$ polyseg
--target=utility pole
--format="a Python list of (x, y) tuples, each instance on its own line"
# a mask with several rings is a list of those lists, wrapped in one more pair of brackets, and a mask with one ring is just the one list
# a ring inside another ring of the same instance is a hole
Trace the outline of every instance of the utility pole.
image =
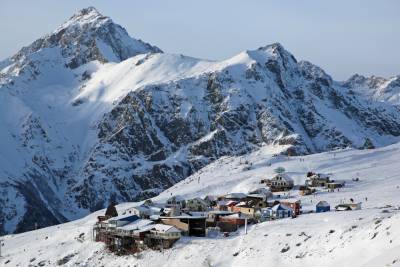
[(245, 235), (247, 235), (247, 223), (248, 219), (246, 217), (245, 219)]

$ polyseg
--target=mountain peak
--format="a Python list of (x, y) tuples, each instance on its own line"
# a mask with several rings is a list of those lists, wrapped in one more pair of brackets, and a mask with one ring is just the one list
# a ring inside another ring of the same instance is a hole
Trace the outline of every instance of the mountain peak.
[(103, 17), (103, 16), (95, 7), (91, 6), (84, 8), (75, 13), (72, 17), (73, 18), (93, 17)]
[(385, 84), (388, 80), (384, 78), (372, 75), (373, 76), (368, 77), (358, 74), (353, 74), (347, 81), (343, 82), (344, 86), (349, 88), (360, 87), (364, 87), (372, 89), (376, 89)]
[(132, 38), (123, 27), (115, 23), (108, 17), (103, 15), (93, 7), (89, 7), (80, 10), (53, 32), (37, 40), (30, 45), (21, 49), (18, 53), (10, 59), (14, 62), (24, 58), (28, 58), (33, 54), (41, 51), (47, 48), (58, 48), (62, 57), (67, 60), (65, 65), (70, 68), (76, 68), (91, 61), (96, 60), (100, 62), (119, 62), (139, 54), (150, 53), (162, 53), (162, 51), (157, 47), (144, 42), (139, 39)]
[(106, 23), (113, 23), (111, 19), (108, 17), (102, 15), (96, 8), (92, 7), (88, 7), (80, 10), (77, 12), (59, 27), (55, 32), (58, 32), (67, 28), (72, 27), (84, 27), (84, 25), (89, 25), (93, 27), (100, 27), (100, 26), (105, 24)]
[(274, 42), (276, 43), (269, 44), (258, 48), (258, 50), (263, 50), (265, 51), (269, 49), (276, 51), (281, 51), (285, 50), (282, 44), (278, 42)]
[(96, 14), (101, 15), (99, 11), (94, 7), (92, 6), (88, 6), (90, 7), (84, 8), (82, 9), (77, 12), (76, 15), (85, 15), (89, 14), (93, 13), (91, 14)]
[(278, 42), (277, 42), (258, 48), (258, 51), (262, 51), (266, 52), (270, 55), (274, 57), (279, 57), (287, 59), (289, 59), (289, 58), (295, 62), (297, 62), (297, 61), (294, 56), (283, 47), (283, 45)]

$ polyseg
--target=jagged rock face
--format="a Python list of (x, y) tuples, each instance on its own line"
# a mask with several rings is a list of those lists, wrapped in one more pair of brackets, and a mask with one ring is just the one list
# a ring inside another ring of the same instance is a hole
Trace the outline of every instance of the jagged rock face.
[(357, 78), (351, 83), (345, 84), (336, 82), (320, 68), (308, 62), (299, 62), (279, 44), (275, 44), (244, 52), (230, 59), (220, 62), (203, 61), (178, 55), (161, 54), (159, 49), (129, 37), (124, 29), (89, 7), (79, 12), (51, 34), (40, 39), (11, 58), (0, 63), (0, 124), (7, 126), (0, 129), (0, 232), (19, 232), (54, 224), (77, 218), (91, 211), (106, 207), (110, 202), (141, 200), (155, 195), (220, 157), (245, 154), (266, 146), (281, 146), (291, 155), (311, 153), (346, 147), (363, 147), (368, 137), (371, 146), (380, 146), (396, 142), (400, 134), (400, 114), (397, 106), (365, 97), (352, 89), (354, 84), (366, 81)]

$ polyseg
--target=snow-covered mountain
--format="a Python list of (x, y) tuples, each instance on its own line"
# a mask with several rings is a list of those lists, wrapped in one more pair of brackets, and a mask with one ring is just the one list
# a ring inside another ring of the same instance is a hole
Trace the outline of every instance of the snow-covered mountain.
[(19, 232), (32, 229), (35, 225), (42, 227), (78, 218), (107, 205), (110, 200), (132, 201), (154, 196), (223, 156), (238, 156), (276, 145), (284, 154), (306, 154), (347, 147), (362, 148), (367, 139), (377, 146), (384, 146), (398, 141), (400, 134), (400, 107), (350, 90), (357, 84), (336, 82), (320, 68), (308, 62), (299, 62), (279, 44), (268, 45), (255, 50), (245, 51), (229, 59), (218, 62), (162, 53), (159, 48), (129, 37), (124, 29), (99, 13), (92, 7), (78, 12), (54, 32), (34, 42), (0, 64), (0, 155), (0, 232)]
[(395, 76), (388, 79), (383, 78), (375, 76), (367, 77), (361, 75), (355, 74), (347, 80), (348, 81), (343, 82), (343, 86), (348, 88), (365, 96), (375, 101), (382, 101), (396, 105), (400, 105), (400, 76)]

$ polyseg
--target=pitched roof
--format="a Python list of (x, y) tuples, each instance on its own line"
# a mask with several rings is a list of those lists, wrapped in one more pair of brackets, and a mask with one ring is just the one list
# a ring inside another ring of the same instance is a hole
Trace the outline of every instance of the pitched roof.
[(272, 194), (272, 193), (269, 187), (260, 187), (262, 188), (253, 189), (255, 190), (250, 190), (248, 194), (250, 195), (257, 194), (264, 195), (268, 195)]
[(222, 217), (224, 218), (237, 218), (244, 219), (249, 218), (252, 216), (242, 213), (235, 213), (230, 215), (224, 216)]
[(273, 177), (275, 178), (278, 177), (282, 177), (283, 180), (288, 181), (294, 182), (294, 181), (288, 174), (284, 173), (279, 173), (281, 174), (277, 174)]
[(318, 206), (327, 207), (331, 205), (326, 201), (320, 201), (315, 205)]
[(151, 230), (152, 230), (165, 233), (169, 233), (173, 232), (180, 233), (181, 231), (175, 227), (173, 226), (161, 224), (155, 224), (151, 226)]
[(278, 204), (276, 205), (271, 208), (273, 211), (284, 210), (292, 210), (291, 208), (281, 204)]

